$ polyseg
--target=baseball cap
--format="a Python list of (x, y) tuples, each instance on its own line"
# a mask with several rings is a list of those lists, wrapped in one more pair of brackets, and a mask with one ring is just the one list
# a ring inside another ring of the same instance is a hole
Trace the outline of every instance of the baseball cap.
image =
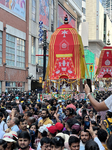
[(72, 129), (75, 129), (78, 133), (81, 129), (81, 128), (79, 124), (74, 124), (72, 127)]
[(42, 126), (37, 130), (41, 133), (45, 132), (44, 131), (48, 132), (48, 128), (47, 130), (46, 126), (42, 125), (44, 126)]
[(14, 131), (10, 131), (9, 133), (13, 135), (17, 140), (18, 138), (18, 136), (16, 132)]
[(60, 131), (64, 128), (63, 124), (59, 122), (58, 121), (55, 125), (56, 129)]
[(62, 102), (61, 98), (60, 100), (59, 98), (58, 103)]
[(48, 131), (53, 134), (57, 132), (57, 130), (55, 126), (49, 126), (51, 127), (47, 127)]
[(3, 140), (7, 142), (17, 142), (13, 139), (13, 135), (10, 133), (5, 133), (3, 137)]

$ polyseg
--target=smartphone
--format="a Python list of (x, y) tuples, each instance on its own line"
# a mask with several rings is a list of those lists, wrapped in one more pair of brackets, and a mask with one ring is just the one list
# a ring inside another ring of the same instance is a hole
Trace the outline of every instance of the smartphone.
[(84, 132), (87, 132), (87, 128), (88, 130), (90, 126), (90, 122), (89, 121), (85, 121), (84, 124)]
[(99, 114), (97, 117), (97, 123), (99, 124), (101, 120), (101, 116)]

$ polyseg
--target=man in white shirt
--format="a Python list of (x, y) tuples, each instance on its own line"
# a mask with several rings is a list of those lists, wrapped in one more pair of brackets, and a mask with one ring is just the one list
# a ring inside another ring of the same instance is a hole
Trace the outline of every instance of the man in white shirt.
[(85, 150), (85, 143), (90, 139), (90, 135), (89, 132), (86, 132), (82, 130), (81, 132), (80, 139), (81, 139), (80, 142), (80, 150)]
[(3, 114), (4, 113), (0, 112), (0, 131), (4, 131), (5, 132), (8, 127), (6, 123), (2, 120), (3, 118)]

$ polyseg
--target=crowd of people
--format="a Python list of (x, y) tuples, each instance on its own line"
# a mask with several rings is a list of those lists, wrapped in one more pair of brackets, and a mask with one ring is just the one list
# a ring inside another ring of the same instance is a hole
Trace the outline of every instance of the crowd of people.
[(89, 87), (86, 84), (85, 91), (87, 95), (91, 102), (81, 99), (82, 100), (71, 99), (67, 100), (57, 99), (53, 99), (55, 98), (49, 100), (45, 99), (41, 102), (37, 99), (38, 95), (37, 91), (19, 92), (15, 94), (11, 93), (2, 93), (0, 97), (0, 150), (60, 150), (112, 150), (112, 113), (110, 104), (111, 98), (111, 92), (103, 93), (97, 93), (96, 100), (91, 96)]

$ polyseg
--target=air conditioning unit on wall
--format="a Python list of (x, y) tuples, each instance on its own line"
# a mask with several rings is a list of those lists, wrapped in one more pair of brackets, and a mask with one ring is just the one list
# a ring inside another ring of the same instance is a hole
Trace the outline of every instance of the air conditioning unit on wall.
[(41, 73), (43, 72), (43, 69), (39, 68), (38, 67), (38, 72)]

